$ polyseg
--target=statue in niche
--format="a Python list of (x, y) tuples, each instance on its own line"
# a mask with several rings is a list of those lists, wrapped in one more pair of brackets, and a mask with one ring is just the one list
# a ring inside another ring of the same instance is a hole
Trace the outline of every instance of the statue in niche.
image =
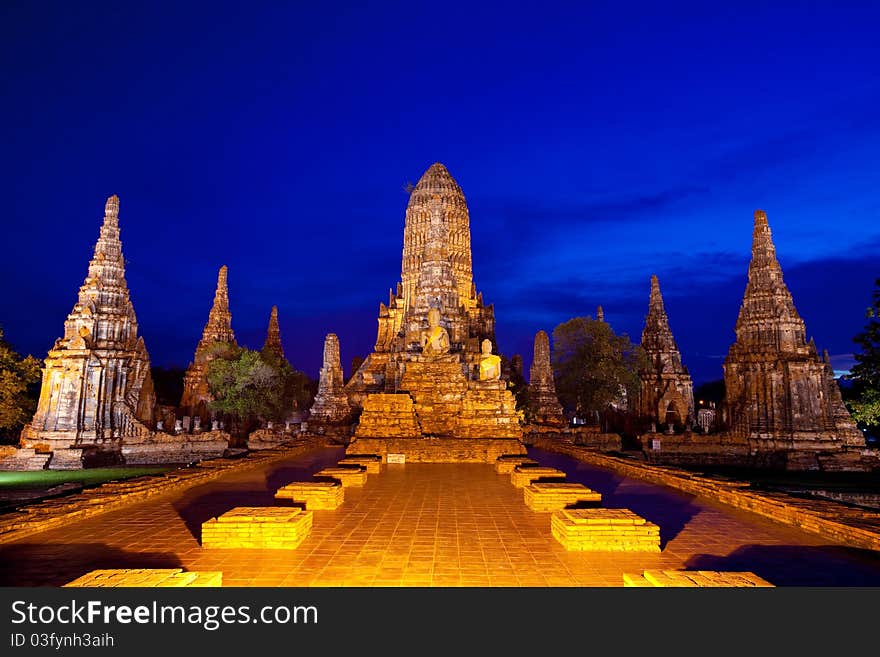
[(440, 311), (436, 308), (431, 308), (428, 313), (428, 329), (422, 332), (421, 339), (422, 353), (427, 356), (435, 356), (445, 354), (449, 352), (450, 344), (449, 336), (447, 330), (440, 325)]
[(482, 341), (481, 346), (481, 355), (479, 369), (479, 377), (481, 381), (490, 381), (500, 379), (501, 373), (501, 360), (500, 356), (492, 354), (492, 342), (487, 338)]

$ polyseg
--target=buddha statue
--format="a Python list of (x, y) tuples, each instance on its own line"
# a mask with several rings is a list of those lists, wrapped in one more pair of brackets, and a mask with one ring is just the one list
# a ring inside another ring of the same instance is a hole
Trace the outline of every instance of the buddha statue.
[(449, 352), (450, 344), (449, 336), (447, 330), (440, 325), (440, 311), (436, 308), (431, 308), (428, 313), (428, 329), (422, 332), (421, 338), (422, 354), (428, 356), (435, 356), (445, 354)]
[(492, 354), (492, 342), (488, 339), (484, 339), (481, 344), (481, 355), (479, 367), (479, 377), (481, 381), (490, 381), (500, 379), (501, 373), (501, 360), (500, 356)]

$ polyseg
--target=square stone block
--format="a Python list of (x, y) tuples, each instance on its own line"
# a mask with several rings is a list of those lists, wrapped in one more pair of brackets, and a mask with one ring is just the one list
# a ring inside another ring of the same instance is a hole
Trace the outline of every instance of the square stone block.
[(509, 474), (513, 472), (514, 468), (520, 465), (528, 465), (537, 466), (538, 462), (525, 456), (517, 455), (506, 455), (498, 458), (495, 463), (495, 472), (499, 474)]
[(623, 574), (624, 587), (771, 587), (775, 586), (752, 572), (718, 571), (655, 570), (644, 570), (642, 575), (634, 574)]
[(637, 551), (660, 552), (659, 526), (649, 522), (627, 509), (565, 509), (553, 513), (551, 517), (551, 534), (569, 551)]
[(216, 571), (201, 571), (185, 572), (180, 568), (173, 569), (102, 569), (92, 571), (64, 585), (66, 587), (218, 587), (222, 585), (222, 572)]
[(202, 547), (230, 549), (244, 548), (261, 549), (296, 549), (311, 531), (313, 520), (313, 511), (290, 507), (238, 507), (202, 524)]
[(367, 478), (367, 469), (363, 466), (339, 466), (326, 468), (316, 473), (315, 476), (322, 477), (330, 477), (339, 480), (343, 487), (355, 486), (354, 487), (365, 485)]
[(339, 461), (339, 466), (354, 465), (359, 465), (365, 467), (368, 474), (380, 473), (382, 465), (382, 456), (375, 454), (365, 454), (361, 455), (347, 455)]
[(344, 501), (344, 487), (336, 481), (308, 481), (306, 482), (294, 482), (277, 490), (275, 494), (275, 500), (290, 500), (304, 503), (308, 510), (333, 510), (339, 507)]
[(542, 512), (562, 510), (569, 506), (582, 502), (588, 502), (597, 503), (601, 502), (601, 495), (581, 484), (577, 483), (535, 482), (524, 488), (524, 501), (527, 506), (534, 511)]
[(518, 488), (522, 488), (541, 478), (554, 478), (565, 479), (565, 473), (555, 468), (522, 466), (518, 465), (513, 470), (510, 475), (512, 484)]

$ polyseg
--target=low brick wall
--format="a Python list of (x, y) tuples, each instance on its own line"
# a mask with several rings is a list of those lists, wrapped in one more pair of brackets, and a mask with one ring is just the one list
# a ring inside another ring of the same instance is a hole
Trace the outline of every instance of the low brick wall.
[(649, 522), (627, 509), (574, 509), (554, 512), (551, 518), (551, 532), (554, 538), (570, 551), (621, 551), (660, 552), (659, 526)]
[(348, 455), (338, 462), (340, 466), (349, 465), (360, 465), (366, 468), (368, 474), (377, 474), (381, 472), (382, 464), (382, 457), (375, 454), (361, 454), (359, 455)]
[(368, 474), (366, 468), (362, 466), (356, 467), (333, 467), (327, 468), (315, 473), (315, 477), (330, 477), (339, 481), (343, 487), (358, 487), (366, 484)]
[(231, 469), (245, 470), (300, 455), (324, 445), (324, 440), (311, 440), (292, 448), (263, 451), (235, 459), (214, 459), (199, 462), (196, 467), (175, 469), (161, 476), (146, 476), (86, 489), (80, 493), (52, 499), (23, 507), (13, 512), (0, 515), (0, 545), (40, 532), (69, 524), (110, 511), (117, 510), (156, 496), (183, 490), (212, 480), (226, 473)]
[(504, 474), (509, 475), (518, 465), (530, 465), (537, 466), (538, 464), (536, 460), (523, 456), (502, 456), (497, 459), (495, 463), (495, 472), (498, 474)]
[(512, 439), (421, 438), (420, 438), (357, 438), (348, 447), (346, 451), (353, 454), (362, 453), (372, 453), (382, 456), (383, 462), (387, 462), (387, 454), (404, 454), (407, 462), (434, 463), (494, 463), (499, 456), (507, 454), (526, 454), (526, 449), (520, 440)]
[(880, 513), (873, 512), (825, 500), (798, 498), (782, 493), (751, 491), (747, 483), (715, 480), (672, 467), (657, 466), (603, 454), (580, 447), (555, 441), (540, 441), (535, 447), (567, 455), (582, 462), (614, 471), (622, 475), (666, 486), (740, 509), (750, 511), (779, 522), (793, 526), (845, 545), (880, 551)]

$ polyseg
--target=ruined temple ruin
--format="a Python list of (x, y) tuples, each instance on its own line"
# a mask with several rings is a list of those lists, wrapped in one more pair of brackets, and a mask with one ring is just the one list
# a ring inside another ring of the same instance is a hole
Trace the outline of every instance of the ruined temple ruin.
[(201, 338), (196, 348), (193, 360), (189, 365), (184, 376), (184, 388), (180, 404), (182, 415), (198, 417), (202, 425), (207, 423), (211, 416), (208, 405), (213, 399), (210, 392), (207, 377), (207, 364), (226, 349), (238, 347), (231, 325), (227, 279), (227, 265), (222, 265), (219, 270), (213, 304)]
[(325, 337), (322, 366), (319, 375), (319, 385), (317, 394), (310, 410), (309, 423), (311, 430), (344, 436), (348, 432), (344, 430), (351, 423), (352, 413), (348, 398), (343, 388), (343, 372), (341, 364), (340, 346), (337, 335), (331, 333)]
[(566, 424), (562, 408), (556, 393), (555, 384), (551, 367), (549, 335), (541, 329), (536, 335), (534, 341), (534, 353), (530, 371), (528, 394), (529, 404), (529, 423), (533, 425), (563, 428)]
[(692, 380), (683, 362), (670, 328), (657, 277), (652, 274), (649, 306), (641, 339), (641, 346), (647, 358), (646, 366), (640, 371), (640, 385), (638, 414), (643, 425), (652, 429), (671, 430), (675, 428), (689, 428), (695, 420)]
[(821, 358), (812, 339), (807, 343), (804, 323), (796, 310), (790, 293), (783, 279), (765, 212), (758, 210), (754, 213), (752, 256), (748, 271), (748, 280), (735, 329), (736, 338), (724, 363), (727, 412), (732, 433), (747, 438), (752, 452), (788, 452), (805, 452), (801, 458), (815, 461), (817, 451), (837, 450), (848, 447), (864, 447), (865, 441), (843, 404), (830, 364)]

